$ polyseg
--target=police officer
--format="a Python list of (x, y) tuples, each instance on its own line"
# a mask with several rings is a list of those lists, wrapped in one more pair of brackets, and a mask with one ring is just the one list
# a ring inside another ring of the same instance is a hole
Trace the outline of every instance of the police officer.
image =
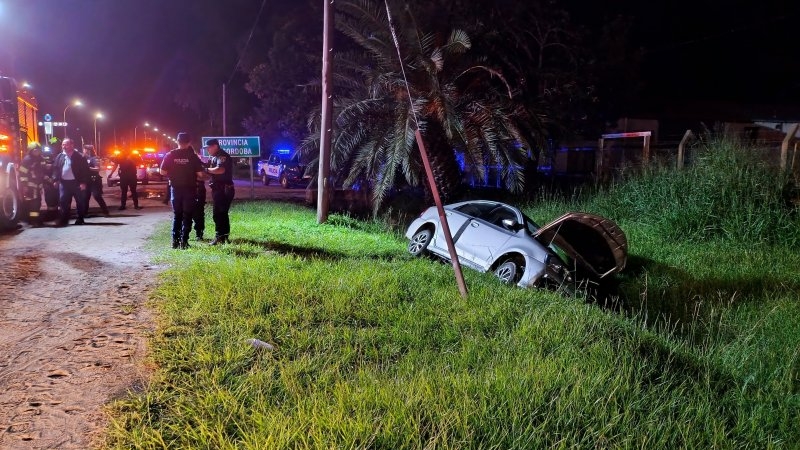
[(188, 239), (191, 231), (192, 219), (196, 203), (197, 179), (203, 177), (204, 168), (201, 161), (190, 145), (191, 139), (188, 133), (181, 132), (177, 134), (178, 148), (172, 150), (165, 156), (160, 168), (160, 173), (169, 179), (171, 199), (173, 211), (172, 240), (172, 248), (179, 248), (184, 249), (188, 248)]
[(103, 187), (102, 178), (100, 174), (100, 163), (93, 145), (83, 145), (84, 155), (89, 165), (90, 173), (90, 182), (86, 194), (85, 206), (86, 210), (83, 215), (88, 216), (88, 211), (90, 199), (94, 198), (98, 205), (99, 205), (104, 216), (109, 216), (109, 209), (103, 197)]
[(198, 178), (196, 188), (196, 203), (193, 218), (194, 228), (197, 241), (204, 241), (205, 219), (205, 209), (207, 193), (205, 181), (204, 177), (202, 178)]
[(212, 176), (209, 185), (211, 189), (213, 205), (212, 210), (212, 216), (215, 224), (216, 232), (215, 238), (209, 245), (216, 245), (225, 243), (229, 243), (230, 224), (229, 215), (229, 210), (235, 194), (233, 179), (233, 164), (230, 155), (221, 149), (217, 139), (210, 139), (207, 143), (207, 151), (211, 157), (210, 166), (205, 171)]
[(22, 191), (22, 195), (24, 203), (24, 210), (27, 214), (26, 220), (32, 227), (39, 227), (42, 223), (42, 218), (40, 214), (42, 199), (42, 193), (43, 185), (46, 181), (52, 183), (50, 177), (45, 175), (45, 162), (42, 156), (41, 145), (37, 142), (32, 142), (27, 146), (28, 151), (26, 156), (22, 160), (19, 170), (19, 185)]
[(114, 172), (118, 170), (119, 180), (121, 193), (121, 197), (119, 210), (125, 210), (126, 206), (128, 191), (130, 189), (132, 201), (135, 209), (142, 209), (139, 205), (138, 201), (137, 182), (137, 163), (136, 159), (140, 159), (138, 152), (130, 151), (120, 155), (115, 159), (114, 164), (108, 176), (109, 179)]

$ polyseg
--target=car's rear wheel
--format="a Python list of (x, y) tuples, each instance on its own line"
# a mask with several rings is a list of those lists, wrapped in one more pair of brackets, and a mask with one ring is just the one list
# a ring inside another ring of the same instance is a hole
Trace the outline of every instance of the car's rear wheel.
[(427, 248), (431, 241), (433, 235), (432, 230), (426, 228), (418, 231), (413, 235), (408, 245), (408, 250), (410, 254), (417, 257), (425, 255), (427, 252)]
[(494, 273), (504, 284), (516, 284), (522, 276), (522, 266), (517, 258), (509, 258), (496, 267)]
[(290, 187), (290, 184), (287, 176), (286, 175), (282, 175), (280, 178), (280, 183), (283, 188), (286, 189)]

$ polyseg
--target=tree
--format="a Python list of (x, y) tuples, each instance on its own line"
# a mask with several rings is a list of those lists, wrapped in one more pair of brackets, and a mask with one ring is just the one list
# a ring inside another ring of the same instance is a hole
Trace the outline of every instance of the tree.
[[(403, 61), (401, 67), (383, 4), (367, 0), (338, 2), (337, 29), (355, 43), (359, 50), (338, 55), (335, 65), (337, 87), (334, 102), (336, 111), (331, 169), (340, 175), (345, 186), (366, 185), (372, 190), (373, 204), (376, 212), (392, 189), (401, 182), (414, 186), (425, 185), (422, 167), (414, 136), (417, 127), (422, 133), (442, 200), (448, 203), (458, 195), (463, 173), (455, 155), (463, 155), (465, 168), (482, 177), (487, 164), (502, 166), (505, 186), (513, 192), (521, 191), (524, 179), (522, 170), (531, 138), (540, 136), (541, 122), (518, 102), (514, 91), (499, 71), (485, 64), (485, 59), (470, 53), (472, 42), (464, 31), (456, 29), (446, 33), (424, 33), (410, 10), (395, 9), (396, 35)], [(313, 133), (302, 146), (307, 153), (318, 147), (318, 133)]]
[(322, 17), (318, 2), (311, 4), (301, 2), (283, 9), (272, 17), (260, 41), (260, 50), (246, 62), (248, 78), (245, 88), (258, 99), (258, 105), (242, 123), (249, 133), (259, 135), (268, 142), (289, 141), (298, 143), (307, 135), (309, 115), (319, 103), (319, 84), (322, 41), (321, 37)]

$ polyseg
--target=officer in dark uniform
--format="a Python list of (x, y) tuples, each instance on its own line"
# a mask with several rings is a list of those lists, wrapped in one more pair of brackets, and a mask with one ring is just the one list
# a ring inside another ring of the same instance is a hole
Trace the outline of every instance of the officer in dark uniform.
[[(45, 168), (45, 177), (43, 189), (44, 193), (44, 200), (46, 207), (46, 212), (44, 216), (44, 220), (51, 220), (56, 219), (58, 215), (59, 197), (59, 189), (51, 176), (53, 168), (53, 164), (58, 153), (53, 151), (50, 147), (45, 147), (42, 151), (42, 156), (44, 160)], [(57, 140), (55, 137), (50, 143), (54, 145), (58, 144)]]
[(42, 198), (42, 190), (45, 179), (52, 183), (50, 178), (45, 176), (45, 164), (42, 154), (41, 145), (37, 142), (31, 142), (28, 146), (28, 151), (26, 156), (22, 160), (19, 170), (19, 183), (24, 203), (24, 209), (26, 213), (26, 219), (29, 224), (34, 227), (39, 227), (42, 223), (42, 218), (40, 213)]
[(230, 155), (221, 149), (217, 139), (210, 139), (207, 143), (207, 151), (211, 157), (210, 167), (205, 171), (212, 176), (209, 185), (211, 189), (213, 202), (212, 215), (215, 224), (216, 232), (215, 238), (209, 245), (216, 245), (225, 243), (229, 243), (230, 224), (229, 215), (229, 210), (235, 194), (233, 179), (233, 163)]
[(101, 209), (102, 213), (106, 217), (110, 215), (108, 207), (103, 197), (103, 187), (102, 178), (100, 174), (100, 163), (93, 145), (83, 145), (84, 155), (89, 165), (90, 173), (90, 183), (86, 192), (85, 209), (84, 216), (88, 216), (89, 201), (93, 197)]
[(139, 205), (138, 201), (137, 182), (137, 162), (141, 159), (136, 151), (132, 151), (119, 155), (114, 161), (114, 165), (108, 176), (109, 180), (115, 171), (118, 171), (121, 194), (121, 197), (119, 210), (125, 210), (126, 206), (128, 191), (130, 190), (133, 203), (135, 209), (142, 209)]
[(172, 150), (165, 156), (160, 169), (161, 174), (169, 179), (172, 208), (174, 212), (172, 230), (172, 248), (179, 248), (184, 249), (188, 248), (188, 241), (192, 225), (192, 219), (196, 204), (197, 179), (203, 177), (204, 168), (200, 159), (190, 145), (191, 140), (188, 133), (182, 132), (177, 134), (178, 148)]
[(206, 188), (205, 179), (201, 178), (198, 178), (196, 188), (196, 203), (193, 218), (194, 228), (197, 241), (204, 241), (205, 219), (205, 209), (207, 192)]

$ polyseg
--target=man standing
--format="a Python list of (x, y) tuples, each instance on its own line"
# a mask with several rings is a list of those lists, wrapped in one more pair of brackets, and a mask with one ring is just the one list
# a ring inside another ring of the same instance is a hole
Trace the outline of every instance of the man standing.
[(196, 201), (195, 210), (193, 216), (194, 229), (196, 234), (196, 238), (199, 242), (204, 240), (205, 220), (205, 209), (207, 192), (204, 178), (198, 178), (196, 190)]
[(118, 171), (121, 194), (121, 202), (119, 210), (125, 210), (126, 206), (128, 190), (130, 189), (132, 201), (136, 210), (141, 209), (138, 203), (137, 180), (137, 159), (140, 159), (137, 153), (130, 152), (122, 154), (114, 161), (114, 165), (108, 176), (109, 179), (115, 171)]
[(191, 141), (188, 133), (182, 132), (177, 134), (178, 148), (172, 150), (165, 156), (160, 169), (161, 174), (169, 179), (171, 199), (173, 211), (172, 238), (172, 248), (187, 249), (189, 236), (191, 231), (192, 220), (196, 202), (197, 179), (203, 177), (204, 168), (201, 161), (190, 145)]
[(67, 138), (62, 141), (62, 152), (56, 158), (53, 165), (53, 174), (54, 184), (59, 186), (59, 198), (60, 218), (56, 226), (67, 226), (70, 216), (72, 199), (75, 199), (77, 214), (75, 225), (81, 225), (85, 223), (84, 218), (86, 197), (85, 192), (88, 187), (90, 176), (89, 166), (83, 155), (76, 151), (72, 139)]
[(24, 203), (24, 210), (27, 216), (26, 220), (31, 226), (36, 227), (41, 226), (42, 220), (40, 213), (42, 198), (42, 190), (45, 179), (50, 180), (45, 175), (45, 163), (42, 156), (41, 145), (37, 142), (31, 142), (28, 146), (28, 154), (23, 158), (19, 171), (19, 185), (21, 190)]
[(84, 156), (87, 160), (90, 170), (90, 184), (86, 194), (86, 200), (85, 204), (86, 210), (83, 215), (88, 215), (89, 204), (92, 197), (94, 198), (98, 205), (99, 205), (104, 216), (109, 216), (109, 210), (103, 196), (102, 178), (100, 174), (100, 166), (96, 152), (93, 146), (89, 145), (84, 145)]
[(225, 243), (229, 243), (230, 224), (229, 215), (229, 210), (235, 194), (233, 179), (233, 164), (230, 155), (221, 149), (217, 139), (210, 139), (207, 143), (207, 147), (208, 152), (211, 157), (210, 167), (205, 171), (212, 176), (209, 185), (211, 189), (213, 202), (212, 215), (215, 224), (216, 232), (216, 237), (209, 245), (216, 245)]

